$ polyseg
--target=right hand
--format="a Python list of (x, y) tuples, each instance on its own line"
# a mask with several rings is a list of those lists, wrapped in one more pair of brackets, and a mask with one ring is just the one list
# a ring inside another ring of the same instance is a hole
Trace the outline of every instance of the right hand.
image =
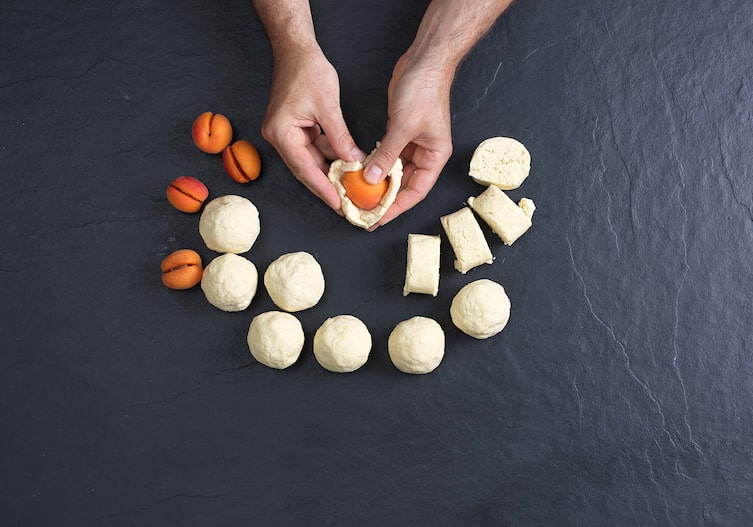
[(340, 213), (341, 201), (339, 195), (326, 176), (329, 169), (328, 158), (338, 157), (347, 161), (364, 159), (365, 155), (356, 145), (344, 121), (340, 105), (339, 90), (339, 79), (335, 69), (318, 48), (291, 51), (275, 56), (270, 98), (262, 128), (262, 136), (276, 149), (287, 166), (296, 178), (334, 210)]

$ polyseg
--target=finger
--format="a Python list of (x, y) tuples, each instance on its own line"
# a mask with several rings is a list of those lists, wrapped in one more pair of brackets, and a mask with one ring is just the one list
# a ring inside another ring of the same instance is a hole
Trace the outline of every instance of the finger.
[(330, 144), (327, 135), (321, 134), (313, 141), (316, 146), (326, 159), (333, 160), (337, 159), (339, 157)]
[(408, 130), (399, 126), (393, 122), (390, 127), (390, 130), (386, 133), (379, 146), (374, 152), (364, 172), (364, 178), (370, 183), (375, 184), (383, 180), (394, 165), (397, 159), (413, 138)]
[[(302, 129), (292, 130), (291, 139), (283, 143), (278, 143), (276, 147), (282, 159), (297, 179), (335, 211), (340, 211), (340, 198), (336, 190), (327, 178), (325, 172), (320, 165), (326, 165), (323, 157), (317, 157), (306, 145), (305, 133)], [(313, 151), (317, 149), (310, 145)]]
[(338, 108), (335, 112), (320, 116), (320, 124), (327, 137), (329, 143), (337, 157), (346, 161), (361, 160), (365, 159), (365, 154), (357, 147), (346, 125), (341, 110)]
[(324, 174), (328, 174), (329, 170), (329, 164), (322, 153), (315, 145), (311, 144), (306, 146), (309, 152), (316, 165)]

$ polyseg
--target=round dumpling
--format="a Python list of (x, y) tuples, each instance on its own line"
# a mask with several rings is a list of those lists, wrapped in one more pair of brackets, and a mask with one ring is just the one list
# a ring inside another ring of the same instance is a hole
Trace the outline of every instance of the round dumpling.
[(393, 363), (401, 372), (413, 374), (424, 374), (433, 371), (440, 363), (444, 357), (445, 338), (444, 333), (439, 323), (430, 318), (417, 316), (401, 322), (392, 331), (388, 340), (388, 352)]
[(322, 296), (325, 288), (325, 282), (321, 267), (314, 257), (306, 252), (295, 252), (282, 255), (270, 264), (264, 275), (264, 284), (272, 300), (280, 309), (290, 312), (295, 312), (307, 309), (316, 305)]
[(305, 338), (301, 323), (296, 317), (288, 313), (277, 311), (269, 311), (256, 316), (251, 322), (247, 336), (247, 343), (251, 354), (259, 362), (271, 368), (284, 369), (295, 363), (298, 359), (303, 347)]
[(258, 274), (255, 265), (244, 257), (230, 253), (215, 257), (205, 268), (201, 280), (201, 287), (208, 301), (214, 306), (224, 311), (232, 312), (244, 310), (249, 306), (256, 293), (258, 281)]
[(451, 318), (455, 326), (466, 334), (478, 339), (484, 339), (495, 335), (503, 329), (509, 320), (511, 303), (503, 287), (499, 284), (487, 279), (481, 279), (465, 285), (453, 299), (450, 310)]
[(209, 249), (222, 253), (233, 253), (238, 254), (246, 252), (252, 247), (260, 232), (259, 214), (257, 208), (246, 198), (235, 195), (226, 195), (214, 199), (206, 205), (199, 220), (199, 231), (202, 238)]
[(372, 344), (371, 336), (365, 324), (357, 318), (351, 315), (340, 315), (328, 319), (321, 325), (314, 336), (313, 349), (315, 357), (321, 366), (330, 371), (339, 373), (350, 372), (359, 368), (365, 364), (368, 358)]

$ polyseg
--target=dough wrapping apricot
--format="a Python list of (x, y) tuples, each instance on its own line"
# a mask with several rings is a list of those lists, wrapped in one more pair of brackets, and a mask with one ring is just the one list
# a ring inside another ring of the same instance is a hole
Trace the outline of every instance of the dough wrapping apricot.
[(358, 207), (365, 210), (371, 210), (377, 207), (380, 203), (382, 198), (387, 192), (389, 185), (388, 181), (385, 179), (376, 184), (372, 184), (366, 181), (363, 175), (363, 168), (353, 171), (346, 171), (341, 182), (349, 199)]

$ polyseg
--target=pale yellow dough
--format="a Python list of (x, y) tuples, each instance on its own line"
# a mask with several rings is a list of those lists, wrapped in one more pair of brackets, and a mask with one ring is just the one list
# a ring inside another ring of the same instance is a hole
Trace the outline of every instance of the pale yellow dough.
[(316, 359), (322, 367), (333, 372), (342, 373), (354, 371), (366, 363), (372, 346), (372, 339), (367, 327), (362, 321), (351, 315), (341, 315), (327, 319), (315, 333), (313, 344), (313, 351)]
[(346, 162), (340, 159), (336, 160), (331, 164), (328, 174), (328, 178), (335, 187), (341, 199), (341, 208), (347, 220), (354, 225), (366, 229), (376, 224), (384, 215), (394, 201), (399, 190), (403, 174), (402, 162), (399, 157), (387, 175), (389, 183), (388, 190), (382, 198), (378, 206), (371, 210), (365, 210), (358, 207), (348, 198), (341, 181), (345, 173), (362, 169), (374, 153), (373, 150), (363, 163), (359, 161)]
[(492, 264), (493, 256), (479, 224), (469, 207), (465, 207), (453, 213), (441, 217), (440, 221), (450, 242), (456, 257), (454, 264), (455, 268), (463, 274), (475, 267), (484, 264)]
[(399, 323), (393, 330), (388, 339), (388, 352), (393, 363), (401, 372), (412, 374), (424, 374), (433, 371), (440, 363), (444, 355), (445, 339), (444, 333), (441, 327), (434, 319), (417, 316)]
[(428, 294), (436, 297), (439, 288), (440, 268), (440, 239), (439, 235), (408, 234), (408, 241), (406, 274), (403, 292), (404, 297), (411, 293)]
[(202, 238), (209, 249), (222, 253), (244, 253), (250, 250), (260, 233), (260, 224), (258, 211), (251, 201), (241, 196), (233, 195), (225, 195), (214, 199), (206, 205), (201, 215), (199, 223), (199, 231)]
[(241, 311), (247, 308), (256, 294), (258, 282), (258, 273), (254, 264), (244, 257), (232, 253), (228, 253), (219, 256), (212, 260), (204, 269), (201, 281), (201, 287), (208, 301), (214, 306), (224, 311), (232, 312)]
[(519, 187), (529, 174), (531, 165), (531, 158), (530, 154), (524, 145), (515, 139), (507, 137), (492, 137), (481, 142), (473, 153), (470, 164), (469, 175), (477, 182), (483, 185), (493, 185), (503, 190), (511, 190)]
[(517, 206), (501, 189), (491, 185), (476, 198), (470, 197), (467, 201), (470, 207), (487, 223), (506, 245), (511, 245), (531, 227), (535, 205), (533, 201), (527, 198), (522, 198)]
[(251, 354), (259, 362), (271, 368), (284, 369), (295, 363), (299, 357), (303, 347), (305, 338), (301, 323), (291, 314), (278, 311), (269, 311), (256, 316), (251, 322), (247, 336), (247, 343)]
[(279, 257), (269, 265), (264, 275), (264, 283), (268, 293), (275, 304), (284, 311), (293, 312), (301, 311), (315, 306), (322, 296), (325, 288), (325, 282), (321, 267), (314, 257), (306, 252), (295, 252), (285, 254)]
[(499, 333), (506, 325), (509, 319), (511, 306), (510, 301), (503, 287), (499, 284), (487, 279), (481, 279), (465, 285), (453, 299), (450, 310), (451, 318), (455, 326), (466, 334), (478, 339), (486, 339)]

